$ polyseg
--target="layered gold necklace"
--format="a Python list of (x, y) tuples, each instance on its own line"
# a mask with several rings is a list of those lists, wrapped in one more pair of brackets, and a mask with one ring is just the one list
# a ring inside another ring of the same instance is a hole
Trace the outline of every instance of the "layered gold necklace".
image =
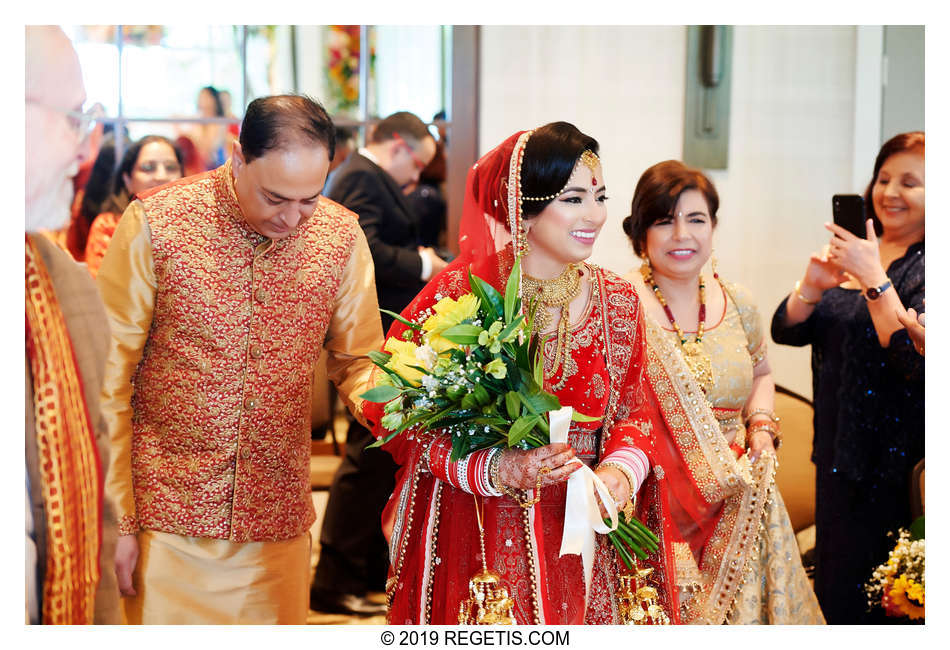
[(715, 380), (711, 359), (702, 345), (702, 339), (704, 334), (706, 314), (705, 293), (705, 285), (701, 273), (698, 280), (699, 288), (699, 307), (697, 333), (694, 340), (690, 341), (686, 336), (676, 320), (653, 276), (652, 269), (648, 264), (644, 264), (640, 270), (645, 281), (652, 289), (676, 333), (682, 350), (685, 363), (703, 390), (707, 395)]
[(563, 358), (567, 355), (570, 342), (569, 306), (571, 302), (580, 294), (580, 280), (581, 274), (577, 264), (569, 264), (559, 276), (550, 280), (540, 280), (522, 272), (522, 299), (536, 304), (536, 309), (532, 332), (539, 335), (550, 326), (552, 316), (548, 308), (560, 308), (561, 316), (557, 329), (557, 341), (552, 373), (558, 368)]

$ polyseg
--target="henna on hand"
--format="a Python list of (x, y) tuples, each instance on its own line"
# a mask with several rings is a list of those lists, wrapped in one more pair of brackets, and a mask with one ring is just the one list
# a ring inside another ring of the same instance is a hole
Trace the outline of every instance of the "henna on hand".
[(534, 489), (537, 485), (538, 478), (542, 473), (542, 467), (547, 467), (550, 471), (541, 476), (541, 487), (552, 485), (567, 479), (569, 475), (580, 468), (580, 463), (570, 462), (575, 456), (574, 450), (567, 443), (555, 443), (529, 450), (510, 448), (503, 451), (499, 464), (498, 476), (503, 485), (510, 488), (525, 489)]

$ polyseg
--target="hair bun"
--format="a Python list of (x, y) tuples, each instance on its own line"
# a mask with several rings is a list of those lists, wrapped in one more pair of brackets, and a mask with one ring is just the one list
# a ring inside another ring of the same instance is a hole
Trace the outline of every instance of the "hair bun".
[(632, 237), (633, 216), (629, 215), (623, 219), (622, 224), (623, 230), (628, 237)]

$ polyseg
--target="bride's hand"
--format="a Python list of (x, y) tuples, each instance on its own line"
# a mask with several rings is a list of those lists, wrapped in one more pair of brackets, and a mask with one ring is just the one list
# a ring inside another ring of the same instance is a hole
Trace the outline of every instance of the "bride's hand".
[[(599, 467), (595, 470), (595, 474), (602, 480), (607, 487), (610, 493), (617, 501), (616, 505), (618, 510), (622, 510), (623, 506), (631, 498), (629, 480), (622, 472), (615, 468), (609, 467)], [(597, 497), (597, 502), (601, 512), (602, 517), (606, 518), (608, 514), (601, 500)]]
[[(527, 489), (536, 489), (539, 473), (541, 478), (540, 487), (551, 485), (567, 479), (569, 475), (580, 468), (580, 464), (570, 462), (575, 456), (574, 450), (567, 443), (555, 443), (529, 450), (509, 448), (503, 451), (499, 464), (498, 477), (503, 485), (510, 488)], [(547, 468), (547, 473), (542, 473), (542, 468)]]

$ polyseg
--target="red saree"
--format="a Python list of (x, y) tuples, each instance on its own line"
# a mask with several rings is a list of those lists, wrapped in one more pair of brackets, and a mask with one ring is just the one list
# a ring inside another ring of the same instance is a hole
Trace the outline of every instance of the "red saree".
[[(383, 515), (384, 526), (390, 527), (389, 622), (396, 624), (457, 624), (460, 603), (468, 597), (468, 581), (481, 567), (474, 497), (430, 474), (421, 455), (432, 434), (423, 433), (398, 437), (385, 446), (400, 465), (394, 493)], [(626, 281), (596, 267), (584, 266), (594, 289), (582, 321), (573, 327), (570, 357), (546, 382), (546, 387), (558, 396), (563, 406), (570, 406), (587, 415), (604, 417), (602, 423), (572, 423), (568, 439), (580, 459), (591, 466), (617, 449), (633, 445), (631, 435), (655, 420), (654, 408), (643, 392), (644, 348), (642, 315), (638, 298)], [(566, 482), (542, 489), (540, 504), (525, 510), (509, 497), (482, 497), (485, 531), (485, 549), (488, 568), (498, 573), (513, 600), (517, 623), (577, 624), (618, 622), (616, 602), (620, 564), (606, 538), (598, 535), (590, 593), (586, 595), (581, 559), (576, 555), (558, 557), (564, 521)], [(457, 297), (469, 291), (465, 268), (440, 275), (402, 314), (415, 320), (441, 296)], [(481, 277), (506, 277), (513, 260), (510, 246), (486, 264), (476, 264), (471, 270)], [(397, 321), (387, 335), (398, 337), (405, 327)], [(614, 425), (634, 416), (639, 424)]]
[[(400, 435), (385, 446), (400, 465), (393, 494), (383, 516), (383, 526), (390, 543), (390, 569), (387, 587), (391, 624), (458, 624), (460, 604), (469, 597), (468, 580), (482, 568), (478, 531), (475, 496), (430, 473), (423, 452), (439, 431)], [(572, 323), (571, 345), (560, 368), (545, 368), (546, 388), (558, 396), (562, 404), (603, 420), (592, 423), (572, 423), (568, 438), (579, 459), (591, 466), (618, 450), (630, 450), (638, 425), (616, 426), (632, 417), (651, 426), (658, 419), (653, 405), (643, 394), (644, 348), (642, 310), (630, 284), (610, 273), (588, 265), (581, 267), (591, 288), (590, 301), (578, 323)], [(583, 563), (579, 555), (559, 557), (565, 510), (566, 482), (541, 489), (540, 502), (524, 510), (509, 496), (479, 497), (484, 510), (486, 568), (497, 572), (512, 601), (516, 623), (618, 623), (616, 595), (621, 565), (605, 536), (597, 535), (589, 594), (585, 586)], [(469, 171), (459, 239), (460, 256), (427, 285), (402, 314), (414, 321), (445, 296), (456, 298), (469, 291), (468, 270), (502, 291), (520, 247), (520, 237), (511, 238), (521, 227), (520, 167), (530, 132), (516, 133), (480, 159)], [(379, 422), (382, 405), (366, 403), (364, 412), (370, 421)], [(659, 572), (653, 576), (663, 599), (669, 592)], [(387, 335), (398, 337), (405, 328), (397, 320)], [(553, 358), (553, 348), (545, 351), (545, 360)], [(385, 435), (377, 424), (375, 435)], [(671, 612), (668, 599), (662, 603)]]

